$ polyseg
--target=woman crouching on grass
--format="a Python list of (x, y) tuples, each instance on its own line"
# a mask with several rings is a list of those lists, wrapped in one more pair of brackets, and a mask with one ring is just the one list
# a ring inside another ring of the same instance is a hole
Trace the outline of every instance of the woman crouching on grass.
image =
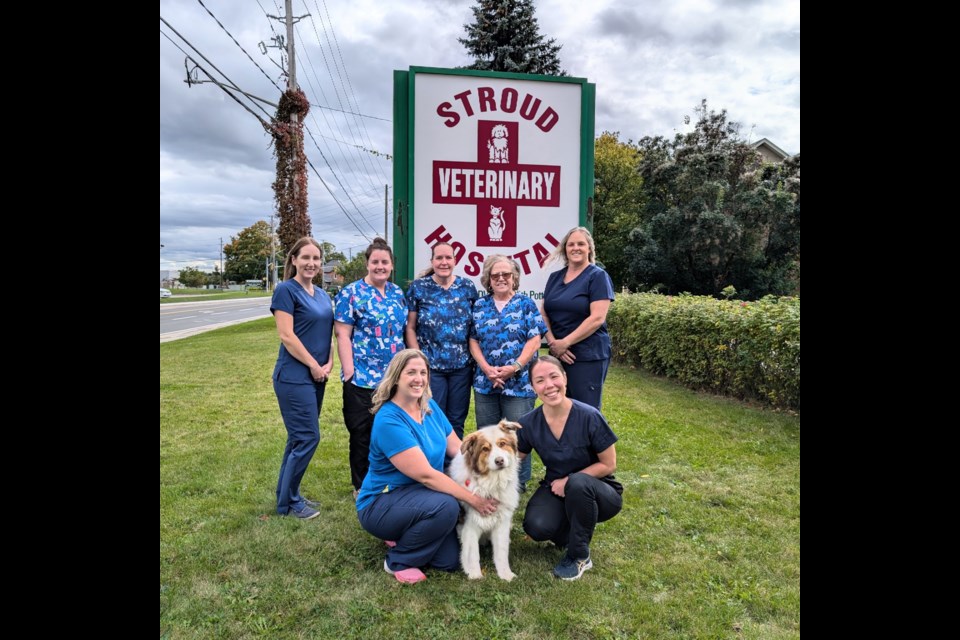
[(423, 353), (414, 349), (404, 349), (394, 356), (374, 394), (372, 411), (375, 415), (370, 440), (369, 466), (356, 502), (360, 524), (368, 533), (390, 542), (383, 568), (403, 583), (414, 583), (427, 579), (421, 568), (429, 567), (453, 572), (459, 567), (459, 545), (456, 528), (460, 510), (458, 499), (485, 515), (495, 513), (498, 504), (497, 500), (481, 498), (460, 486), (443, 473), (445, 456), (454, 457), (460, 450), (461, 442), (447, 418), (431, 398), (429, 364)]
[(593, 567), (589, 546), (597, 523), (613, 518), (622, 508), (622, 486), (612, 475), (616, 467), (615, 435), (599, 410), (582, 402), (570, 399), (566, 394), (566, 374), (559, 360), (551, 356), (542, 356), (531, 365), (530, 377), (533, 388), (543, 405), (518, 419), (523, 428), (518, 433), (518, 448), (522, 458), (535, 449), (546, 468), (545, 477), (527, 505), (523, 525), (525, 532), (535, 541), (551, 541), (561, 548), (566, 548), (566, 553), (553, 570), (554, 576), (566, 580), (576, 580), (587, 570)]

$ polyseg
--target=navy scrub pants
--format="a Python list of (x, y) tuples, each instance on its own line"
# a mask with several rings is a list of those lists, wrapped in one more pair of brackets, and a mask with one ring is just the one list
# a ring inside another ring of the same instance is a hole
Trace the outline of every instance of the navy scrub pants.
[(523, 525), (524, 531), (535, 541), (552, 541), (558, 546), (568, 548), (567, 555), (577, 561), (590, 557), (589, 546), (597, 523), (609, 520), (622, 509), (622, 496), (606, 482), (582, 473), (575, 473), (568, 476), (564, 499), (552, 493), (550, 486), (544, 481), (531, 498), (526, 509)]
[(609, 359), (582, 362), (577, 360), (571, 365), (564, 363), (564, 369), (567, 376), (567, 397), (577, 400), (601, 410), (603, 387), (608, 370), (610, 360)]
[(324, 397), (326, 382), (317, 382), (310, 384), (292, 384), (274, 380), (274, 387), (284, 424), (287, 431), (287, 443), (283, 454), (276, 491), (277, 501), (277, 514), (286, 515), (292, 506), (298, 506), (303, 500), (300, 491), (301, 480), (312, 458), (320, 440), (319, 423), (319, 415)]
[(462, 440), (464, 435), (464, 423), (469, 411), (471, 386), (473, 373), (473, 363), (462, 368), (446, 371), (430, 370), (430, 385), (433, 398), (449, 420), (458, 437)]
[(460, 504), (452, 496), (432, 490), (418, 483), (379, 494), (374, 501), (358, 513), (360, 524), (369, 533), (380, 539), (396, 541), (396, 545), (386, 553), (387, 566), (394, 572), (413, 567), (420, 568), (431, 567), (446, 571), (455, 571), (459, 566), (459, 544), (456, 527), (460, 512)]

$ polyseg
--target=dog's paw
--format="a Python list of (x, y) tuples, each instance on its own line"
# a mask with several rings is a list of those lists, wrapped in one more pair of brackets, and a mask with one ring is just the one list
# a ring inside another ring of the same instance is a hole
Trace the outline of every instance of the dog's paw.
[(478, 571), (476, 572), (467, 572), (467, 575), (470, 580), (476, 580), (484, 578), (482, 572)]
[(502, 580), (507, 581), (511, 581), (517, 576), (512, 571), (500, 572), (498, 570), (498, 575)]

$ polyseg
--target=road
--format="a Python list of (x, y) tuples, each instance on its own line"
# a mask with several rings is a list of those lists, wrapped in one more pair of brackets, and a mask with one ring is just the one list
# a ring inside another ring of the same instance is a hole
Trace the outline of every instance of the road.
[(182, 338), (199, 333), (260, 318), (270, 317), (270, 297), (255, 297), (257, 298), (216, 301), (186, 302), (160, 305), (160, 343)]

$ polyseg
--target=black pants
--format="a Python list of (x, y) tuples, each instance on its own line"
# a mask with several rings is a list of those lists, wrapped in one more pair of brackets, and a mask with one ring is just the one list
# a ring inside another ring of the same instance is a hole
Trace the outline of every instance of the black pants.
[(356, 489), (360, 488), (369, 466), (369, 450), (371, 433), (374, 417), (370, 412), (374, 390), (356, 386), (349, 380), (344, 382), (343, 391), (343, 415), (345, 424), (349, 434), (349, 456), (352, 486)]
[(582, 473), (574, 473), (569, 476), (565, 489), (565, 498), (552, 494), (549, 484), (542, 484), (530, 499), (526, 509), (523, 526), (526, 533), (535, 541), (551, 541), (558, 545), (567, 547), (567, 555), (574, 559), (584, 559), (590, 556), (589, 547), (597, 523), (609, 520), (622, 509), (622, 497), (615, 489), (603, 481)]

